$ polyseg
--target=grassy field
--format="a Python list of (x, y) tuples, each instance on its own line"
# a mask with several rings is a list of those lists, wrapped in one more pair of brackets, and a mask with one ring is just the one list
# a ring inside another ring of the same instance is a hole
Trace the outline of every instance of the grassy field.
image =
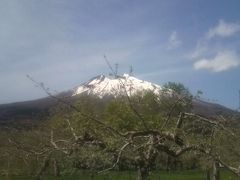
[[(136, 173), (134, 172), (111, 172), (106, 174), (98, 175), (92, 175), (89, 173), (84, 172), (79, 175), (67, 176), (57, 177), (59, 178), (53, 177), (44, 177), (41, 179), (46, 180), (95, 180), (135, 180), (136, 178)], [(153, 180), (202, 180), (206, 179), (204, 173), (200, 171), (186, 171), (172, 172), (168, 172), (162, 171), (164, 172), (156, 172), (152, 173), (151, 178)], [(226, 171), (222, 171), (221, 174), (221, 179), (224, 180), (239, 180), (239, 179), (230, 173)], [(0, 177), (1, 180), (28, 180), (35, 179), (32, 177), (20, 176), (16, 176), (14, 177)]]

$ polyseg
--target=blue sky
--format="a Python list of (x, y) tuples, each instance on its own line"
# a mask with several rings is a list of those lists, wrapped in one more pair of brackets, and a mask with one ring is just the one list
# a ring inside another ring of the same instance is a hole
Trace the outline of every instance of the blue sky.
[(102, 55), (106, 54), (112, 64), (118, 63), (120, 73), (129, 72), (129, 65), (133, 66), (135, 76), (161, 85), (169, 81), (183, 82), (194, 94), (198, 90), (204, 91), (204, 98), (236, 109), (238, 105), (238, 91), (240, 87), (240, 19), (240, 0), (154, 0), (150, 1), (142, 0), (24, 0), (0, 0), (0, 7), (0, 103), (6, 103), (33, 99), (45, 96), (43, 92), (37, 88), (26, 77), (27, 73), (36, 79), (43, 82), (53, 90), (60, 91), (67, 90), (78, 85), (92, 77), (99, 74), (108, 74), (109, 70)]

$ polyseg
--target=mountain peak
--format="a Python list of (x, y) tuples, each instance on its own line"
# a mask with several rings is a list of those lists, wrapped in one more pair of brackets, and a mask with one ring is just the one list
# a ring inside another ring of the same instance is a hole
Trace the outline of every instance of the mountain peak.
[(153, 92), (158, 94), (161, 89), (162, 88), (158, 85), (147, 81), (141, 80), (135, 77), (128, 74), (122, 74), (124, 75), (110, 76), (108, 77), (104, 75), (100, 75), (93, 78), (88, 81), (80, 86), (76, 87), (74, 90), (73, 96), (84, 93), (89, 94), (96, 95), (101, 98), (105, 96), (112, 96), (116, 97), (120, 95), (126, 95), (126, 93), (130, 96), (135, 94), (140, 91), (153, 91)]

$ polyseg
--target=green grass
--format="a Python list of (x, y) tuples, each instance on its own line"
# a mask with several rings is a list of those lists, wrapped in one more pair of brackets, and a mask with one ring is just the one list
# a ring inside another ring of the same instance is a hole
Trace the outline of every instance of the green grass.
[[(67, 176), (57, 177), (59, 178), (49, 176), (47, 177), (43, 177), (42, 180), (135, 180), (136, 178), (136, 173), (134, 172), (127, 171), (123, 172), (110, 172), (105, 174), (97, 175), (92, 175), (91, 177), (91, 173), (87, 172), (82, 172), (82, 173), (78, 175)], [(190, 170), (192, 171), (183, 171), (169, 172), (163, 171), (153, 172), (151, 176), (151, 180), (202, 180), (206, 179), (205, 176), (204, 172), (198, 171), (194, 171)], [(239, 179), (229, 172), (225, 171), (221, 171), (221, 180), (237, 180)], [(19, 176), (16, 176), (12, 177), (8, 177), (10, 178), (4, 177), (0, 177), (0, 180), (29, 180), (34, 179), (33, 177)]]

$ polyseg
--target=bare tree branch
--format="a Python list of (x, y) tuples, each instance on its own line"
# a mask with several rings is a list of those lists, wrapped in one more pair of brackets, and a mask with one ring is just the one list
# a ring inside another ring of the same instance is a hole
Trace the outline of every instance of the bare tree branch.
[(56, 143), (53, 138), (53, 130), (51, 130), (51, 135), (50, 142), (56, 150), (58, 150), (64, 153), (65, 154), (69, 154), (69, 152), (65, 149), (67, 148), (60, 148)]
[(116, 167), (119, 162), (123, 152), (125, 148), (129, 145), (130, 145), (130, 142), (125, 143), (120, 149), (116, 160), (116, 161), (113, 165), (112, 167), (106, 169), (99, 172), (97, 173), (101, 173), (114, 169)]
[(213, 121), (207, 118), (203, 117), (202, 116), (191, 113), (185, 113), (185, 115), (190, 117), (194, 117), (201, 121), (205, 122), (214, 126), (216, 126), (222, 129), (223, 130), (227, 131), (229, 133), (233, 136), (235, 136), (235, 134), (231, 131), (223, 126), (221, 123), (222, 122)]
[(33, 146), (32, 148), (28, 146), (28, 147), (23, 146), (22, 143), (19, 143), (9, 138), (9, 140), (8, 138), (9, 143), (13, 144), (17, 149), (24, 151), (28, 153), (34, 154), (37, 155), (42, 155), (50, 151), (50, 149), (48, 148), (41, 151), (37, 151), (33, 150)]

